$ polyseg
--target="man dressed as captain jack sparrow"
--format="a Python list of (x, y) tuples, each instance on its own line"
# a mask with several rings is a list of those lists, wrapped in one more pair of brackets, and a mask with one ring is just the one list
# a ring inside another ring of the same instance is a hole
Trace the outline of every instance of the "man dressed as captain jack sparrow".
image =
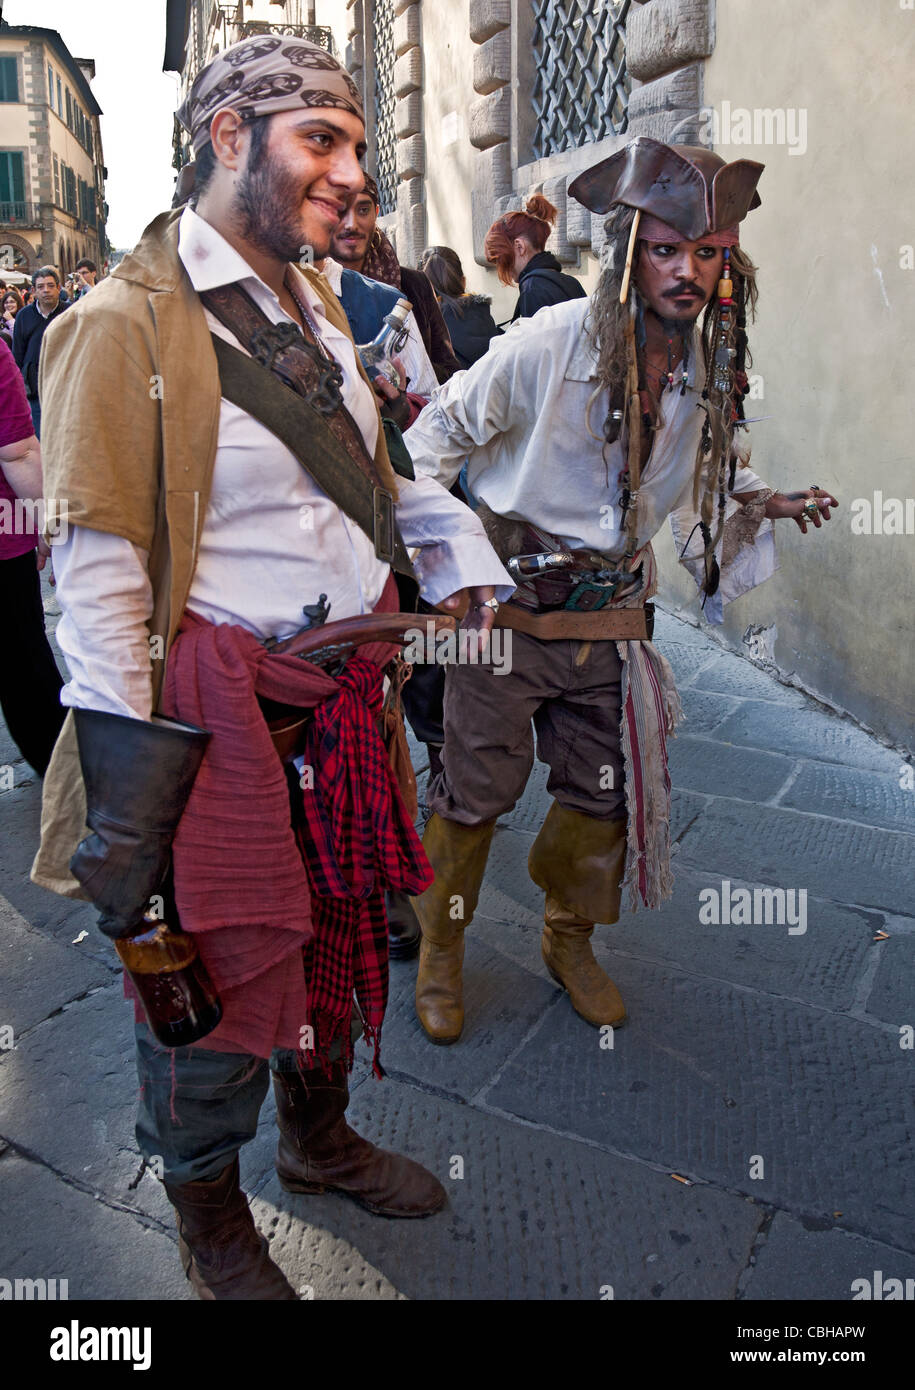
[(442, 387), (411, 428), (406, 441), (417, 471), (449, 486), (467, 458), (467, 485), (482, 504), (478, 513), (519, 587), (496, 619), (513, 636), (511, 673), (484, 664), (447, 669), (443, 771), (426, 792), (433, 812), (423, 840), (436, 880), (414, 903), (424, 931), (416, 989), (416, 1014), (433, 1043), (455, 1043), (464, 1027), (462, 968), (465, 929), (475, 909), (496, 822), (522, 795), (536, 752), (550, 767), (551, 806), (529, 855), (529, 874), (545, 893), (542, 960), (583, 1018), (595, 1025), (618, 1025), (627, 1015), (619, 990), (593, 957), (590, 941), (596, 923), (616, 923), (624, 887), (633, 906), (655, 907), (672, 892), (669, 847), (670, 786), (665, 744), (681, 713), (670, 667), (650, 641), (656, 577), (651, 540), (669, 516), (682, 561), (698, 582), (708, 618), (720, 622), (722, 605), (764, 580), (775, 569), (773, 519), (791, 516), (803, 532), (827, 519), (836, 501), (815, 486), (787, 497), (768, 488), (750, 468), (743, 407), (749, 363), (746, 324), (756, 304), (756, 269), (739, 245), (739, 224), (759, 200), (755, 190), (764, 166), (743, 160), (728, 164), (708, 150), (639, 139), (577, 178), (568, 191), (594, 213), (607, 213), (607, 262), (593, 297), (544, 309), (493, 342), (486, 356)]
[[(178, 919), (194, 942), (219, 998), (222, 1020), (193, 1046), (163, 1047), (137, 1004), (138, 1142), (176, 1209), (183, 1267), (205, 1299), (292, 1299), (296, 1295), (257, 1233), (239, 1179), (238, 1151), (254, 1134), (272, 1070), (280, 1135), (276, 1169), (288, 1192), (343, 1192), (377, 1215), (421, 1218), (442, 1208), (445, 1189), (420, 1163), (374, 1147), (346, 1124), (353, 992), (377, 1052), (387, 993), (386, 889), (419, 891), (431, 878), (376, 729), (389, 642), (362, 646), (335, 675), (269, 647), (312, 624), (397, 609), (393, 570), (415, 578), (425, 600), (448, 609), (468, 605), (467, 627), (483, 632), (492, 622), (493, 593), (506, 598), (514, 587), (472, 512), (431, 479), (394, 475), (373, 391), (358, 359), (341, 306), (319, 274), (297, 266), (304, 247), (323, 258), (348, 199), (363, 187), (364, 121), (359, 93), (336, 59), (307, 42), (265, 36), (227, 48), (199, 73), (179, 117), (190, 131), (196, 158), (193, 206), (159, 216), (114, 273), (50, 329), (46, 338), (41, 383), (46, 423), (45, 481), (49, 495), (68, 498), (70, 535), (54, 552), (62, 615), (58, 635), (71, 675), (62, 700), (72, 708), (45, 781), (41, 845), (32, 877), (57, 892), (91, 897), (101, 911), (100, 927), (123, 946), (170, 875)], [(267, 712), (278, 708), (295, 716), (271, 739)], [(88, 394), (82, 385), (87, 361), (108, 389)]]

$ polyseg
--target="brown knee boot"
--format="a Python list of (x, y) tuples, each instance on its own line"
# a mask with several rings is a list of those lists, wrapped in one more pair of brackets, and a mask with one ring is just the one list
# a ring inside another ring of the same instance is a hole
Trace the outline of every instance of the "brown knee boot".
[(183, 1184), (164, 1183), (169, 1200), (176, 1211), (180, 1254), (185, 1273), (201, 1300), (297, 1300), (297, 1294), (268, 1254), (268, 1242), (256, 1230), (247, 1200), (239, 1185), (239, 1165), (237, 1156), (216, 1178)]
[(626, 821), (597, 820), (554, 803), (528, 857), (531, 878), (546, 891), (545, 922), (541, 945), (543, 961), (552, 977), (568, 991), (572, 1005), (582, 1018), (596, 1026), (621, 1024), (626, 1018), (625, 1006), (615, 984), (595, 960), (590, 943), (596, 921), (611, 923), (618, 920), (626, 841)]
[(496, 823), (495, 819), (473, 826), (466, 826), (433, 814), (428, 823), (423, 840), (423, 846), (435, 874), (434, 883), (413, 902), (423, 933), (416, 987), (416, 1011), (423, 1028), (434, 1043), (451, 1044), (460, 1038), (464, 1020), (462, 982), (464, 931), (475, 911), (490, 846)]
[(329, 1076), (318, 1067), (307, 1072), (273, 1072), (274, 1089), (280, 1135), (275, 1166), (283, 1189), (295, 1193), (338, 1192), (351, 1198), (373, 1213), (393, 1217), (424, 1217), (440, 1210), (446, 1202), (446, 1192), (436, 1178), (418, 1163), (402, 1155), (379, 1149), (353, 1131), (344, 1117), (349, 1098), (346, 1063), (332, 1062)]

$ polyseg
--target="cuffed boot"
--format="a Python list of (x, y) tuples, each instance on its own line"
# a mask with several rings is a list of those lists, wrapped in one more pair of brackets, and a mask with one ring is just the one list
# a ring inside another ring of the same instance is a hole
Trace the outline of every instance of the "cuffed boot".
[[(496, 823), (495, 818), (474, 826), (466, 826), (433, 814), (424, 833), (423, 846), (435, 874), (434, 882), (413, 904), (423, 930), (416, 987), (416, 1012), (423, 1029), (435, 1044), (452, 1044), (460, 1038), (464, 1022), (462, 974), (464, 951), (464, 932), (474, 913)], [(459, 905), (452, 902), (455, 897), (462, 899)]]
[(545, 924), (541, 945), (542, 958), (552, 978), (566, 989), (576, 1013), (594, 1026), (622, 1024), (626, 1017), (626, 1010), (616, 985), (595, 960), (590, 943), (595, 923), (570, 912), (548, 893), (545, 908)]
[(446, 1191), (432, 1174), (410, 1158), (378, 1148), (352, 1130), (345, 1118), (349, 1095), (345, 1062), (332, 1062), (329, 1076), (319, 1068), (310, 1070), (304, 1077), (296, 1071), (273, 1072), (273, 1078), (280, 1135), (275, 1166), (283, 1189), (292, 1193), (338, 1192), (349, 1197), (374, 1214), (407, 1218), (423, 1217), (439, 1211), (446, 1202)]
[(626, 1019), (625, 1007), (616, 985), (595, 960), (590, 942), (595, 922), (613, 923), (619, 919), (620, 887), (624, 869), (627, 832), (626, 821), (599, 820), (565, 808), (554, 802), (531, 850), (528, 866), (532, 880), (546, 891), (545, 922), (541, 946), (543, 960), (551, 976), (566, 989), (576, 1012), (590, 1024), (617, 1026)]
[(268, 1242), (256, 1230), (247, 1199), (239, 1186), (239, 1165), (237, 1156), (216, 1178), (177, 1185), (166, 1181), (164, 1185), (169, 1199), (176, 1212), (180, 1254), (185, 1273), (200, 1299), (207, 1301), (236, 1300), (297, 1300), (297, 1294), (268, 1254)]

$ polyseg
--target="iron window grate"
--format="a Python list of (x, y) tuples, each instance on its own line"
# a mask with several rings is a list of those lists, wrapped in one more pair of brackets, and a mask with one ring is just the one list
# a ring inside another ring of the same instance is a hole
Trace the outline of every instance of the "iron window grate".
[(532, 103), (536, 118), (533, 157), (538, 159), (625, 132), (628, 123), (627, 108), (631, 82), (626, 70), (625, 25), (632, 0), (536, 0), (532, 0), (534, 16), (533, 45), (535, 76)]
[(376, 0), (374, 8), (374, 51), (375, 85), (374, 103), (376, 179), (378, 185), (381, 213), (386, 214), (395, 211), (397, 182), (396, 161), (396, 144), (394, 118), (395, 97), (394, 82), (394, 0)]

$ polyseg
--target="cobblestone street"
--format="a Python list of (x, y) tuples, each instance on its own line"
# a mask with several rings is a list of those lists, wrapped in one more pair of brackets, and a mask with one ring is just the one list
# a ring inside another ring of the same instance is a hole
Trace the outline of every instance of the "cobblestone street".
[[(915, 1278), (915, 1050), (914, 792), (900, 785), (902, 757), (674, 616), (659, 613), (657, 643), (673, 664), (687, 717), (671, 747), (676, 893), (660, 912), (630, 915), (596, 932), (596, 955), (619, 985), (631, 1017), (607, 1048), (547, 976), (539, 954), (541, 895), (526, 875), (527, 852), (547, 807), (546, 769), (538, 763), (523, 800), (497, 830), (477, 917), (468, 932), (465, 1033), (458, 1046), (437, 1049), (427, 1041), (413, 1013), (414, 962), (394, 963), (380, 1084), (358, 1062), (350, 1118), (369, 1138), (422, 1159), (450, 1190), (446, 1212), (422, 1222), (379, 1220), (339, 1197), (291, 1197), (281, 1191), (273, 1167), (273, 1100), (265, 1106), (257, 1139), (242, 1154), (242, 1177), (275, 1258), (296, 1286), (317, 1299), (850, 1299), (855, 1279)], [(12, 1026), (14, 1046), (0, 1054), (0, 1170), (4, 1275), (68, 1279), (70, 1298), (113, 1299), (141, 1285), (149, 1299), (188, 1299), (170, 1207), (150, 1172), (137, 1181), (131, 1017), (112, 946), (95, 930), (93, 908), (39, 890), (27, 878), (40, 824), (40, 785), (0, 727), (0, 764), (14, 765), (14, 787), (0, 794), (3, 983), (0, 1024)], [(707, 925), (700, 922), (700, 893), (725, 885), (806, 890), (806, 917), (796, 924)]]

